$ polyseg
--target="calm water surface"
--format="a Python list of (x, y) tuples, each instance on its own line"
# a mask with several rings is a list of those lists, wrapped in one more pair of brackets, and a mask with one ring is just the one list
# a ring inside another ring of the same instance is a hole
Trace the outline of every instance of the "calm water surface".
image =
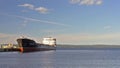
[(48, 51), (38, 52), (26, 53), (10, 52), (1, 52), (0, 55), (0, 68), (120, 68), (120, 49), (92, 49), (94, 50), (90, 49), (83, 49), (77, 50), (79, 49), (75, 50), (76, 49), (68, 50), (70, 49), (66, 50), (62, 49), (64, 50)]

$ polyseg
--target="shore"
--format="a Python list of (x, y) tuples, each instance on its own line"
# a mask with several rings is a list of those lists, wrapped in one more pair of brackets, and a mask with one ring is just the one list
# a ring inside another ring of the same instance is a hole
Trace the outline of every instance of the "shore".
[(120, 45), (57, 45), (58, 48), (120, 48)]

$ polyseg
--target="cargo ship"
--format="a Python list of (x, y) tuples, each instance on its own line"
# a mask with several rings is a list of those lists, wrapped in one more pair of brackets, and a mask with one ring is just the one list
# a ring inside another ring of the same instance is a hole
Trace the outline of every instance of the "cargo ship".
[(20, 48), (20, 52), (26, 52), (39, 51), (51, 50), (55, 50), (56, 48), (56, 39), (54, 38), (48, 37), (50, 38), (43, 38), (43, 42), (41, 43), (36, 43), (34, 40), (26, 38), (19, 38), (18, 37), (17, 42)]

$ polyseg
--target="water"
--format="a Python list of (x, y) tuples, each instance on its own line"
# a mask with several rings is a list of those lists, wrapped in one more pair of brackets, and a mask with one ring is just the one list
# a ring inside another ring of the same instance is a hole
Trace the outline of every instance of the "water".
[(36, 52), (26, 53), (10, 52), (1, 52), (0, 55), (0, 68), (119, 68), (120, 66), (120, 49), (79, 49), (75, 50), (77, 49), (71, 49), (73, 50), (67, 49), (68, 50), (61, 49), (63, 50), (49, 51)]

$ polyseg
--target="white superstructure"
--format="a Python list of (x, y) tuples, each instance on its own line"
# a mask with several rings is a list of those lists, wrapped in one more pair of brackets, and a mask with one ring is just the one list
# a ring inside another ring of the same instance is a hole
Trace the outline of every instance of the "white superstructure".
[(49, 37), (47, 38), (43, 38), (43, 42), (41, 42), (45, 45), (56, 46), (56, 39), (54, 38)]

